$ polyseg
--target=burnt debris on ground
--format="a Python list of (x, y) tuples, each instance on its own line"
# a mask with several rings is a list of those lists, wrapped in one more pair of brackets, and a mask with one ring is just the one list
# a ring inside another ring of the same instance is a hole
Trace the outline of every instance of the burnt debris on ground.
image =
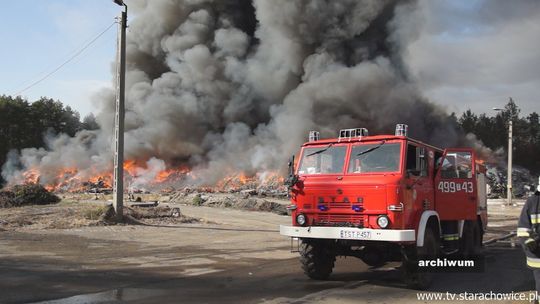
[(166, 225), (184, 223), (191, 223), (206, 222), (202, 219), (196, 218), (182, 214), (179, 207), (172, 207), (165, 205), (160, 205), (156, 204), (155, 206), (149, 206), (145, 207), (137, 206), (125, 207), (124, 212), (125, 222), (132, 224), (155, 225)]
[(281, 215), (287, 215), (287, 211), (286, 207), (288, 203), (286, 192), (270, 191), (263, 191), (255, 189), (246, 189), (228, 193), (202, 191), (199, 189), (193, 189), (187, 188), (170, 195), (169, 202), (174, 203), (202, 206), (239, 209), (243, 210), (271, 212)]
[(41, 185), (37, 184), (30, 183), (28, 184), (16, 185), (7, 189), (0, 191), (0, 208), (18, 207), (28, 205), (42, 205), (58, 203), (60, 200), (60, 198), (54, 194), (50, 192)]
[(149, 207), (139, 207), (126, 205), (124, 208), (124, 220), (119, 223), (116, 219), (114, 210), (111, 205), (100, 202), (76, 201), (64, 200), (58, 204), (37, 206), (24, 206), (16, 208), (6, 208), (0, 209), (0, 230), (20, 230), (59, 229), (67, 229), (94, 226), (123, 225), (158, 225), (163, 226), (187, 223), (206, 223), (205, 220), (184, 215), (180, 212), (180, 208), (160, 205)]
[(75, 191), (63, 191), (52, 193), (38, 184), (15, 186), (7, 190), (0, 192), (0, 207), (5, 207), (0, 214), (0, 229), (8, 230), (31, 229), (66, 229), (90, 226), (134, 224), (139, 225), (173, 225), (183, 223), (207, 223), (207, 220), (186, 216), (180, 211), (182, 205), (202, 206), (268, 212), (284, 215), (288, 213), (286, 207), (289, 203), (286, 190), (280, 177), (266, 179), (264, 183), (257, 179), (247, 179), (239, 175), (225, 180), (218, 185), (212, 187), (200, 186), (192, 186), (179, 188), (168, 187), (152, 191), (130, 187), (125, 196), (124, 221), (118, 222), (111, 204), (111, 196), (105, 184), (85, 182), (85, 187), (79, 188)]

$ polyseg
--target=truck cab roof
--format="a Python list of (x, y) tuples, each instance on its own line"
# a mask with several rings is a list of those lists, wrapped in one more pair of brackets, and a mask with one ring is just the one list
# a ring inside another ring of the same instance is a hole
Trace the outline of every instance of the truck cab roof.
[(361, 143), (369, 142), (387, 140), (385, 141), (399, 140), (408, 141), (416, 143), (423, 146), (429, 147), (435, 150), (442, 152), (443, 149), (427, 144), (423, 142), (406, 136), (386, 135), (376, 135), (372, 136), (353, 137), (347, 138), (331, 138), (318, 140), (314, 141), (310, 141), (303, 144), (302, 147), (317, 146), (322, 145), (335, 144), (358, 143), (363, 142)]

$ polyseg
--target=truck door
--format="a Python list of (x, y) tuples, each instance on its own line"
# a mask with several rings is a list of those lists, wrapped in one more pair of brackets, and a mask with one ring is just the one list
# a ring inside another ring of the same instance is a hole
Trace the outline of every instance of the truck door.
[(477, 202), (477, 184), (475, 176), (475, 155), (472, 149), (446, 149), (441, 157), (436, 163), (438, 169), (435, 178), (435, 209), (438, 213), (441, 220), (476, 220)]

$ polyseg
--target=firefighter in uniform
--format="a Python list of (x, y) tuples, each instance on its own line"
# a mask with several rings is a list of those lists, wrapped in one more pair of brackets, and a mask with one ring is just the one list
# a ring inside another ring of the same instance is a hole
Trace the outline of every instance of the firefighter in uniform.
[(540, 213), (540, 184), (539, 184), (536, 192), (532, 196), (528, 198), (522, 210), (518, 224), (517, 235), (524, 250), (526, 255), (527, 266), (533, 270), (536, 286), (536, 291), (540, 294)]

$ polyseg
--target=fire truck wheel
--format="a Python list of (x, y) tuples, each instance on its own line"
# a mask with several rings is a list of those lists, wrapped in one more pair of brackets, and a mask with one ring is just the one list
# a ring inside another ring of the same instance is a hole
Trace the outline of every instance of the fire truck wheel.
[(470, 257), (474, 257), (480, 255), (482, 251), (482, 235), (480, 227), (477, 221), (466, 221), (464, 225), (463, 234), (460, 243), (461, 255), (466, 258)]
[(324, 243), (318, 242), (305, 242), (305, 241), (301, 243), (300, 249), (302, 268), (307, 276), (313, 279), (319, 280), (323, 280), (327, 279), (332, 272), (336, 258), (335, 255), (328, 251), (328, 247)]
[(362, 261), (369, 266), (374, 267), (379, 267), (383, 266), (386, 262), (386, 258), (385, 253), (379, 250), (372, 248), (368, 247), (363, 250), (363, 253), (361, 259)]
[[(407, 286), (412, 289), (423, 290), (427, 289), (430, 285), (433, 279), (433, 274), (427, 271), (419, 272), (417, 261), (410, 261), (408, 262), (404, 262), (403, 268), (404, 272), (404, 279)], [(436, 238), (434, 231), (430, 228), (426, 228), (424, 236), (424, 247), (417, 247), (417, 256), (419, 260), (424, 260), (437, 259), (439, 252), (439, 245), (438, 238)]]

